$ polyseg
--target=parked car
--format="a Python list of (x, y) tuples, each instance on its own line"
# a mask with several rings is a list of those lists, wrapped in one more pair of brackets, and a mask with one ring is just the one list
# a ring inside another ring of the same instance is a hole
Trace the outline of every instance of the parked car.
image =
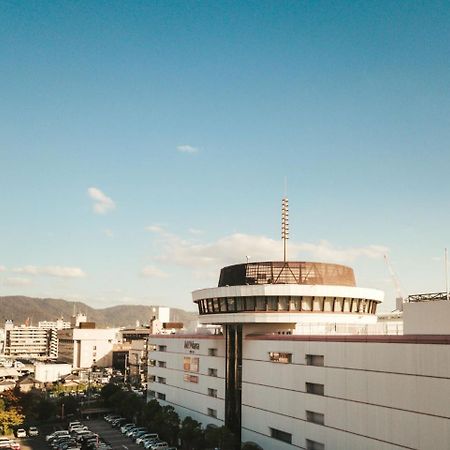
[(10, 444), (11, 442), (9, 438), (4, 437), (0, 437), (0, 448), (10, 448)]
[(135, 429), (129, 434), (130, 439), (131, 438), (133, 439), (131, 440), (135, 440), (141, 433), (146, 433), (149, 431), (144, 427), (139, 427)]
[(29, 427), (28, 431), (28, 435), (31, 437), (34, 437), (39, 435), (39, 431), (37, 427)]
[(143, 443), (144, 448), (147, 450), (151, 449), (152, 446), (157, 443), (160, 442), (159, 439), (151, 438), (153, 439), (146, 439)]
[(126, 431), (131, 428), (137, 426), (133, 423), (124, 423), (120, 428), (120, 432), (121, 430), (122, 434), (125, 434)]
[(168, 443), (166, 442), (159, 442), (150, 447), (151, 449), (152, 450), (167, 450), (168, 448)]
[(59, 430), (46, 436), (46, 441), (49, 442), (59, 436), (69, 436), (69, 432), (66, 430)]
[(16, 432), (16, 436), (19, 438), (25, 438), (27, 435), (26, 430), (22, 428), (19, 428)]
[(84, 426), (78, 421), (71, 421), (73, 422), (69, 422), (68, 429), (71, 433), (74, 428), (78, 428)]
[(154, 433), (150, 433), (148, 432), (144, 434), (137, 437), (136, 440), (136, 444), (140, 444), (144, 441), (148, 439), (158, 439), (158, 435)]
[(20, 450), (21, 448), (20, 444), (19, 443), (15, 441), (11, 441), (10, 444), (9, 448), (13, 450)]
[(146, 428), (144, 427), (135, 427), (127, 432), (126, 435), (129, 437), (134, 438), (135, 435), (141, 431), (146, 431)]

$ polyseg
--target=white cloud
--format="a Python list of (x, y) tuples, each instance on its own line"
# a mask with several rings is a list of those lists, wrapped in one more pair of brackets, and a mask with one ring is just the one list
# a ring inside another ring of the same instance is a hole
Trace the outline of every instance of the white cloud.
[(188, 145), (180, 145), (176, 147), (179, 152), (191, 154), (197, 153), (199, 150), (198, 148)]
[[(262, 236), (237, 233), (223, 237), (211, 243), (199, 243), (183, 239), (167, 232), (163, 237), (163, 245), (161, 253), (157, 260), (190, 268), (194, 271), (211, 270), (212, 267), (218, 268), (227, 265), (246, 261), (246, 255), (251, 255), (251, 261), (282, 260), (282, 242)], [(321, 241), (317, 243), (300, 243), (290, 242), (288, 246), (288, 255), (290, 260), (315, 260), (325, 262), (349, 263), (359, 258), (381, 258), (389, 250), (385, 246), (371, 245), (362, 247), (340, 248), (326, 241)]]
[(6, 267), (2, 265), (0, 265), (0, 272), (2, 272), (6, 271)]
[(152, 278), (167, 278), (169, 275), (165, 272), (155, 266), (145, 266), (141, 271), (141, 275), (145, 277)]
[(18, 277), (9, 277), (4, 279), (3, 284), (7, 286), (24, 286), (29, 285), (31, 284), (31, 280), (26, 278)]
[(164, 228), (159, 225), (154, 224), (156, 225), (151, 225), (146, 227), (145, 230), (153, 233), (157, 233), (159, 234), (164, 232)]
[(18, 273), (33, 275), (44, 275), (56, 277), (61, 278), (78, 278), (86, 276), (85, 272), (81, 268), (75, 267), (51, 266), (41, 266), (43, 267), (28, 265), (23, 267), (13, 269), (13, 272)]
[(94, 199), (93, 210), (96, 214), (105, 214), (115, 209), (116, 205), (112, 199), (104, 194), (100, 189), (91, 186), (88, 190), (88, 194), (93, 201)]

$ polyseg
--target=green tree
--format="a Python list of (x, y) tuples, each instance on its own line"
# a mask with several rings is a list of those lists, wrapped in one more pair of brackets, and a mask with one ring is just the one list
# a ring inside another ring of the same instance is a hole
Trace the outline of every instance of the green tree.
[(201, 424), (197, 421), (188, 416), (183, 420), (182, 425), (180, 432), (180, 436), (182, 443), (182, 450), (199, 450), (204, 449), (204, 434), (201, 428)]
[(238, 441), (235, 435), (225, 426), (219, 427), (211, 425), (207, 425), (205, 432), (205, 442), (207, 448), (214, 448), (218, 447), (222, 450), (235, 450), (236, 447), (238, 447)]
[(153, 399), (146, 404), (143, 409), (141, 419), (142, 425), (146, 426), (149, 430), (153, 432), (157, 432), (161, 420), (160, 417), (162, 408), (157, 400)]
[(111, 406), (109, 403), (111, 397), (118, 392), (122, 391), (119, 385), (112, 383), (108, 383), (102, 388), (100, 393), (101, 397), (104, 401), (107, 406)]
[(178, 415), (173, 407), (168, 405), (169, 406), (163, 406), (157, 416), (159, 416), (159, 421), (157, 417), (158, 427), (158, 433), (162, 440), (166, 441), (172, 445), (176, 445), (178, 442), (180, 419)]

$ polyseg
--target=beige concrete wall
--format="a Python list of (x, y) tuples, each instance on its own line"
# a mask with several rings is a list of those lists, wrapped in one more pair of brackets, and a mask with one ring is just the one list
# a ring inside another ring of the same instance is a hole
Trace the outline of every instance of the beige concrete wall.
[(436, 335), (443, 334), (447, 335), (450, 334), (450, 301), (444, 300), (436, 301), (409, 303), (405, 303), (403, 316), (404, 324), (404, 334), (432, 334)]

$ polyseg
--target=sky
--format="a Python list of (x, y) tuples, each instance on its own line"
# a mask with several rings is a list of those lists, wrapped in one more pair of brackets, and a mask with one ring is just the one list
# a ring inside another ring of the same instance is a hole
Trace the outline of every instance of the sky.
[(445, 290), (444, 247), (449, 247), (450, 199), (450, 3), (443, 1), (412, 2), (370, 1), (131, 1), (1, 1), (0, 6), (0, 295), (25, 295), (82, 301), (98, 309), (117, 304), (157, 304), (193, 310), (191, 290), (217, 285), (220, 267), (246, 261), (281, 259), (280, 212), (287, 178), (291, 231), (288, 252), (291, 259), (342, 263), (354, 268), (358, 285), (386, 291), (385, 311), (394, 309), (395, 288), (383, 257), (387, 253), (405, 294)]

